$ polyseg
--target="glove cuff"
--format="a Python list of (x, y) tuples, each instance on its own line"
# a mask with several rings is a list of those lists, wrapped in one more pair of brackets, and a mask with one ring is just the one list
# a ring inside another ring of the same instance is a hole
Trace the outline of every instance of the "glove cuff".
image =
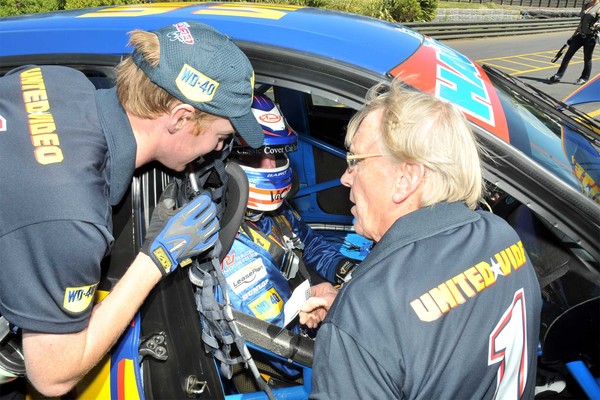
[(357, 264), (355, 260), (348, 258), (344, 258), (338, 262), (338, 264), (336, 267), (336, 273), (335, 278), (336, 284), (342, 284), (350, 281), (352, 277), (352, 273), (358, 264)]
[(153, 248), (149, 249), (142, 248), (142, 252), (150, 257), (163, 276), (163, 277), (167, 275), (176, 268), (178, 264), (171, 258), (167, 249), (163, 245), (158, 245)]

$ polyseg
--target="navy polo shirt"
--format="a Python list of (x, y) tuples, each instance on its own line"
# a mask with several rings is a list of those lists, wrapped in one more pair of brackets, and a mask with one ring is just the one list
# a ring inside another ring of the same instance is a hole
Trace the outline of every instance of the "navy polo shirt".
[(13, 70), (0, 79), (0, 115), (4, 124), (0, 129), (0, 245), (3, 262), (0, 271), (0, 313), (12, 323), (27, 330), (48, 333), (68, 333), (80, 331), (87, 326), (95, 291), (100, 278), (100, 264), (113, 242), (111, 205), (117, 204), (127, 189), (134, 170), (136, 145), (127, 117), (117, 101), (115, 89), (97, 91), (85, 75), (74, 69), (57, 66), (27, 66)]

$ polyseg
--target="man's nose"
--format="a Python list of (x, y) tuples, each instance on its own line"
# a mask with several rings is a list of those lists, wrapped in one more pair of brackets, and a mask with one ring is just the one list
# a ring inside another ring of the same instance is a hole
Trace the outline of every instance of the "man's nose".
[(351, 175), (352, 173), (352, 169), (347, 168), (344, 173), (340, 179), (341, 183), (345, 186), (347, 187), (351, 187), (352, 181)]

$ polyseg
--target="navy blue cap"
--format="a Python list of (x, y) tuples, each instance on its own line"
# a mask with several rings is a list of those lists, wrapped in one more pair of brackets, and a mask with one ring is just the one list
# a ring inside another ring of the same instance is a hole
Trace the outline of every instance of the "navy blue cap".
[(189, 104), (204, 112), (228, 118), (236, 130), (248, 145), (254, 148), (262, 146), (263, 142), (262, 129), (251, 112), (254, 84), (254, 71), (248, 59), (229, 37), (209, 26), (198, 22), (181, 22), (151, 32), (157, 35), (160, 46), (160, 60), (156, 68), (147, 62), (141, 53), (134, 51), (132, 58), (136, 65), (156, 84), (184, 103)]

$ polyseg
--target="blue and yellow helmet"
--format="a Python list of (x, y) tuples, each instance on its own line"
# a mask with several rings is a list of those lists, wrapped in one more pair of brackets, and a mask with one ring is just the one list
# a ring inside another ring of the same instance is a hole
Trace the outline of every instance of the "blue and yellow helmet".
[(292, 172), (287, 153), (297, 149), (298, 135), (288, 124), (278, 108), (268, 97), (261, 95), (255, 95), (252, 104), (252, 112), (262, 128), (264, 135), (264, 146), (254, 149), (242, 143), (233, 147), (231, 154), (238, 162), (248, 177), (249, 189), (248, 209), (262, 212), (275, 210), (280, 207), (292, 186)]

